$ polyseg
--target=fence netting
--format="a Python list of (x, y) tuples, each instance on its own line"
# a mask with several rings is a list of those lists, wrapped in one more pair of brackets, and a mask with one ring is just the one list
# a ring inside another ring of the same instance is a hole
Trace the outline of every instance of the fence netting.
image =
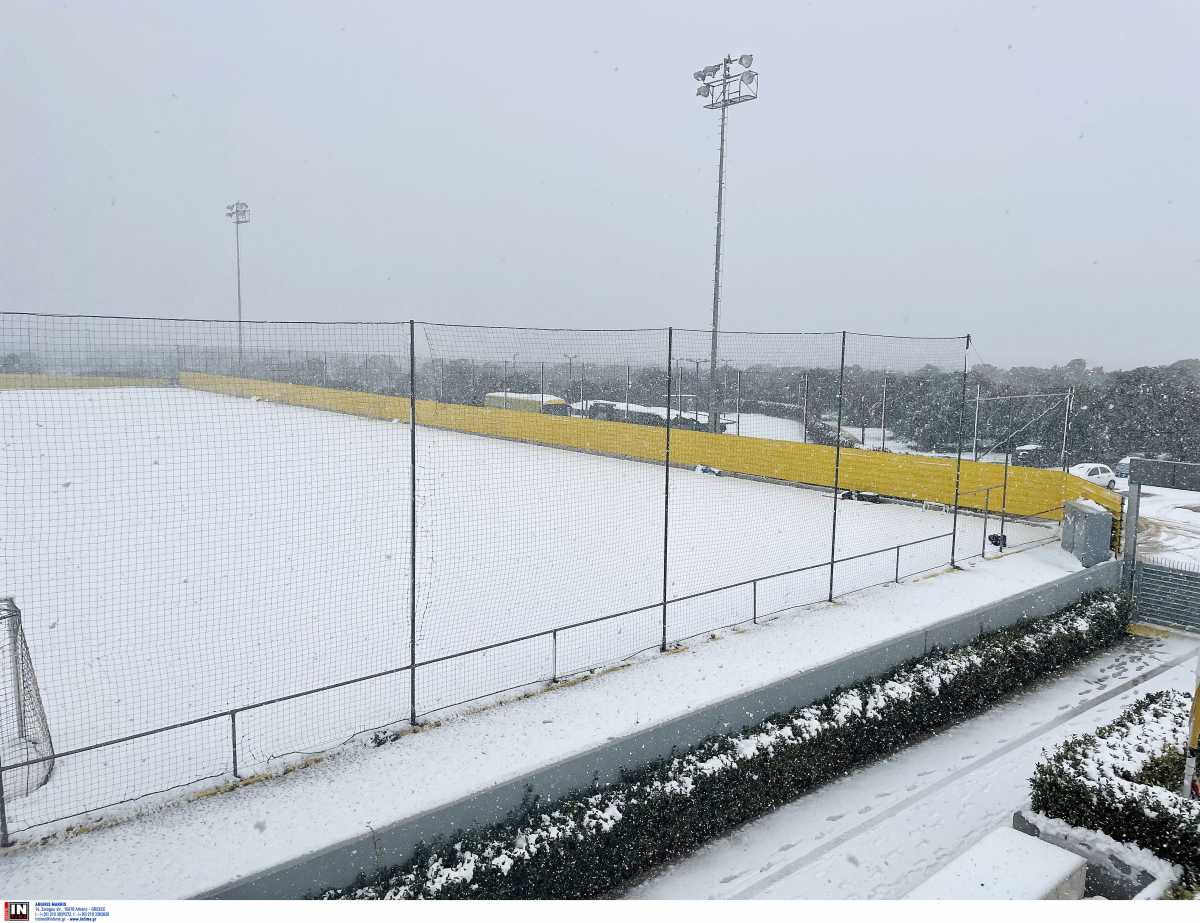
[[(23, 616), (28, 666), (40, 686), (50, 753), (8, 748), (0, 754), (7, 836), (151, 795), (274, 768), (361, 736), (388, 735), (414, 720), (609, 667), (689, 638), (940, 567), (981, 542), (977, 515), (956, 508), (966, 341), (843, 334), (758, 334), (688, 330), (557, 330), (412, 324), (202, 322), (0, 314), (0, 411), (5, 433), (0, 567)], [(39, 786), (18, 786), (30, 772), (45, 774)]]
[[(425, 355), (418, 381), (418, 544), (429, 569), (418, 576), (418, 663), (471, 652), (418, 670), (418, 714), (616, 661), (657, 645), (661, 593), (665, 420), (657, 418), (665, 403), (667, 332), (660, 330), (606, 331), (537, 330), (417, 324), (417, 340)], [(647, 606), (652, 608), (613, 618), (606, 617)]]
[[(320, 750), (409, 715), (408, 680), (397, 673), (241, 712), (235, 720), (205, 721), (95, 749), (89, 747), (406, 666), (409, 646), (409, 435), (400, 410), (383, 406), (376, 420), (353, 416), (353, 398), (379, 395), (404, 407), (409, 347), (408, 325), (241, 324), (221, 323), (5, 316), (0, 344), (5, 452), (3, 480), (3, 571), (21, 610), (59, 759), (52, 782), (8, 806), (13, 830), (231, 773), (234, 747), (247, 771), (286, 754)], [(306, 388), (347, 389), (349, 413), (321, 413), (301, 406)]]

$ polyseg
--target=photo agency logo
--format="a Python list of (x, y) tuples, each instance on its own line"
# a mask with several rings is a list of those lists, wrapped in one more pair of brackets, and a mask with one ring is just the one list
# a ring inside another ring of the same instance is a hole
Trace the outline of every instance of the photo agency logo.
[(30, 903), (27, 901), (4, 901), (4, 921), (30, 921)]

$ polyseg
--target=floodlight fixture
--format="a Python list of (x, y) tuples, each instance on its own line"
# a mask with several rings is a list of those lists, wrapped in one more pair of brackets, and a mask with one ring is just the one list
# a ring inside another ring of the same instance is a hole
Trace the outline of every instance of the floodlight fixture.
[(698, 86), (696, 92), (696, 96), (706, 97), (710, 97), (711, 89), (707, 84), (703, 84)]
[(235, 224), (248, 223), (248, 205), (244, 202), (239, 201), (229, 204), (226, 208), (226, 216), (234, 221)]
[(753, 63), (753, 54), (743, 54), (738, 58), (738, 62), (742, 67), (747, 68), (751, 67)]

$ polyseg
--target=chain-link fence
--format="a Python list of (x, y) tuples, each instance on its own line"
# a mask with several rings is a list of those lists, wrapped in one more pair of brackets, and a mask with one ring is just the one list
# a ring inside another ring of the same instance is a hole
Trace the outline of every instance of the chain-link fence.
[[(436, 324), (242, 323), (66, 317), (0, 314), (0, 411), (4, 427), (2, 563), (6, 587), (20, 606), (54, 752), (3, 750), (4, 837), (121, 803), (264, 770), (369, 733), (385, 736), (428, 715), (605, 667), (695, 636), (939, 568), (977, 553), (986, 529), (962, 482), (966, 338), (925, 339), (829, 334), (720, 333), (675, 329), (591, 331), (469, 327)], [(54, 759), (54, 772), (18, 794), (17, 777)], [(1008, 527), (1026, 540), (1047, 532), (1030, 520)]]

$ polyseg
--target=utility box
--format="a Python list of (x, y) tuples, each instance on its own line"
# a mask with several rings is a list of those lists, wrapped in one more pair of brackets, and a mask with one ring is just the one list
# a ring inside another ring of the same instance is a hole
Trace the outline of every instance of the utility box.
[(1109, 560), (1111, 554), (1110, 546), (1113, 521), (1112, 514), (1094, 501), (1082, 499), (1065, 502), (1064, 507), (1061, 544), (1063, 548), (1075, 556), (1085, 568)]

